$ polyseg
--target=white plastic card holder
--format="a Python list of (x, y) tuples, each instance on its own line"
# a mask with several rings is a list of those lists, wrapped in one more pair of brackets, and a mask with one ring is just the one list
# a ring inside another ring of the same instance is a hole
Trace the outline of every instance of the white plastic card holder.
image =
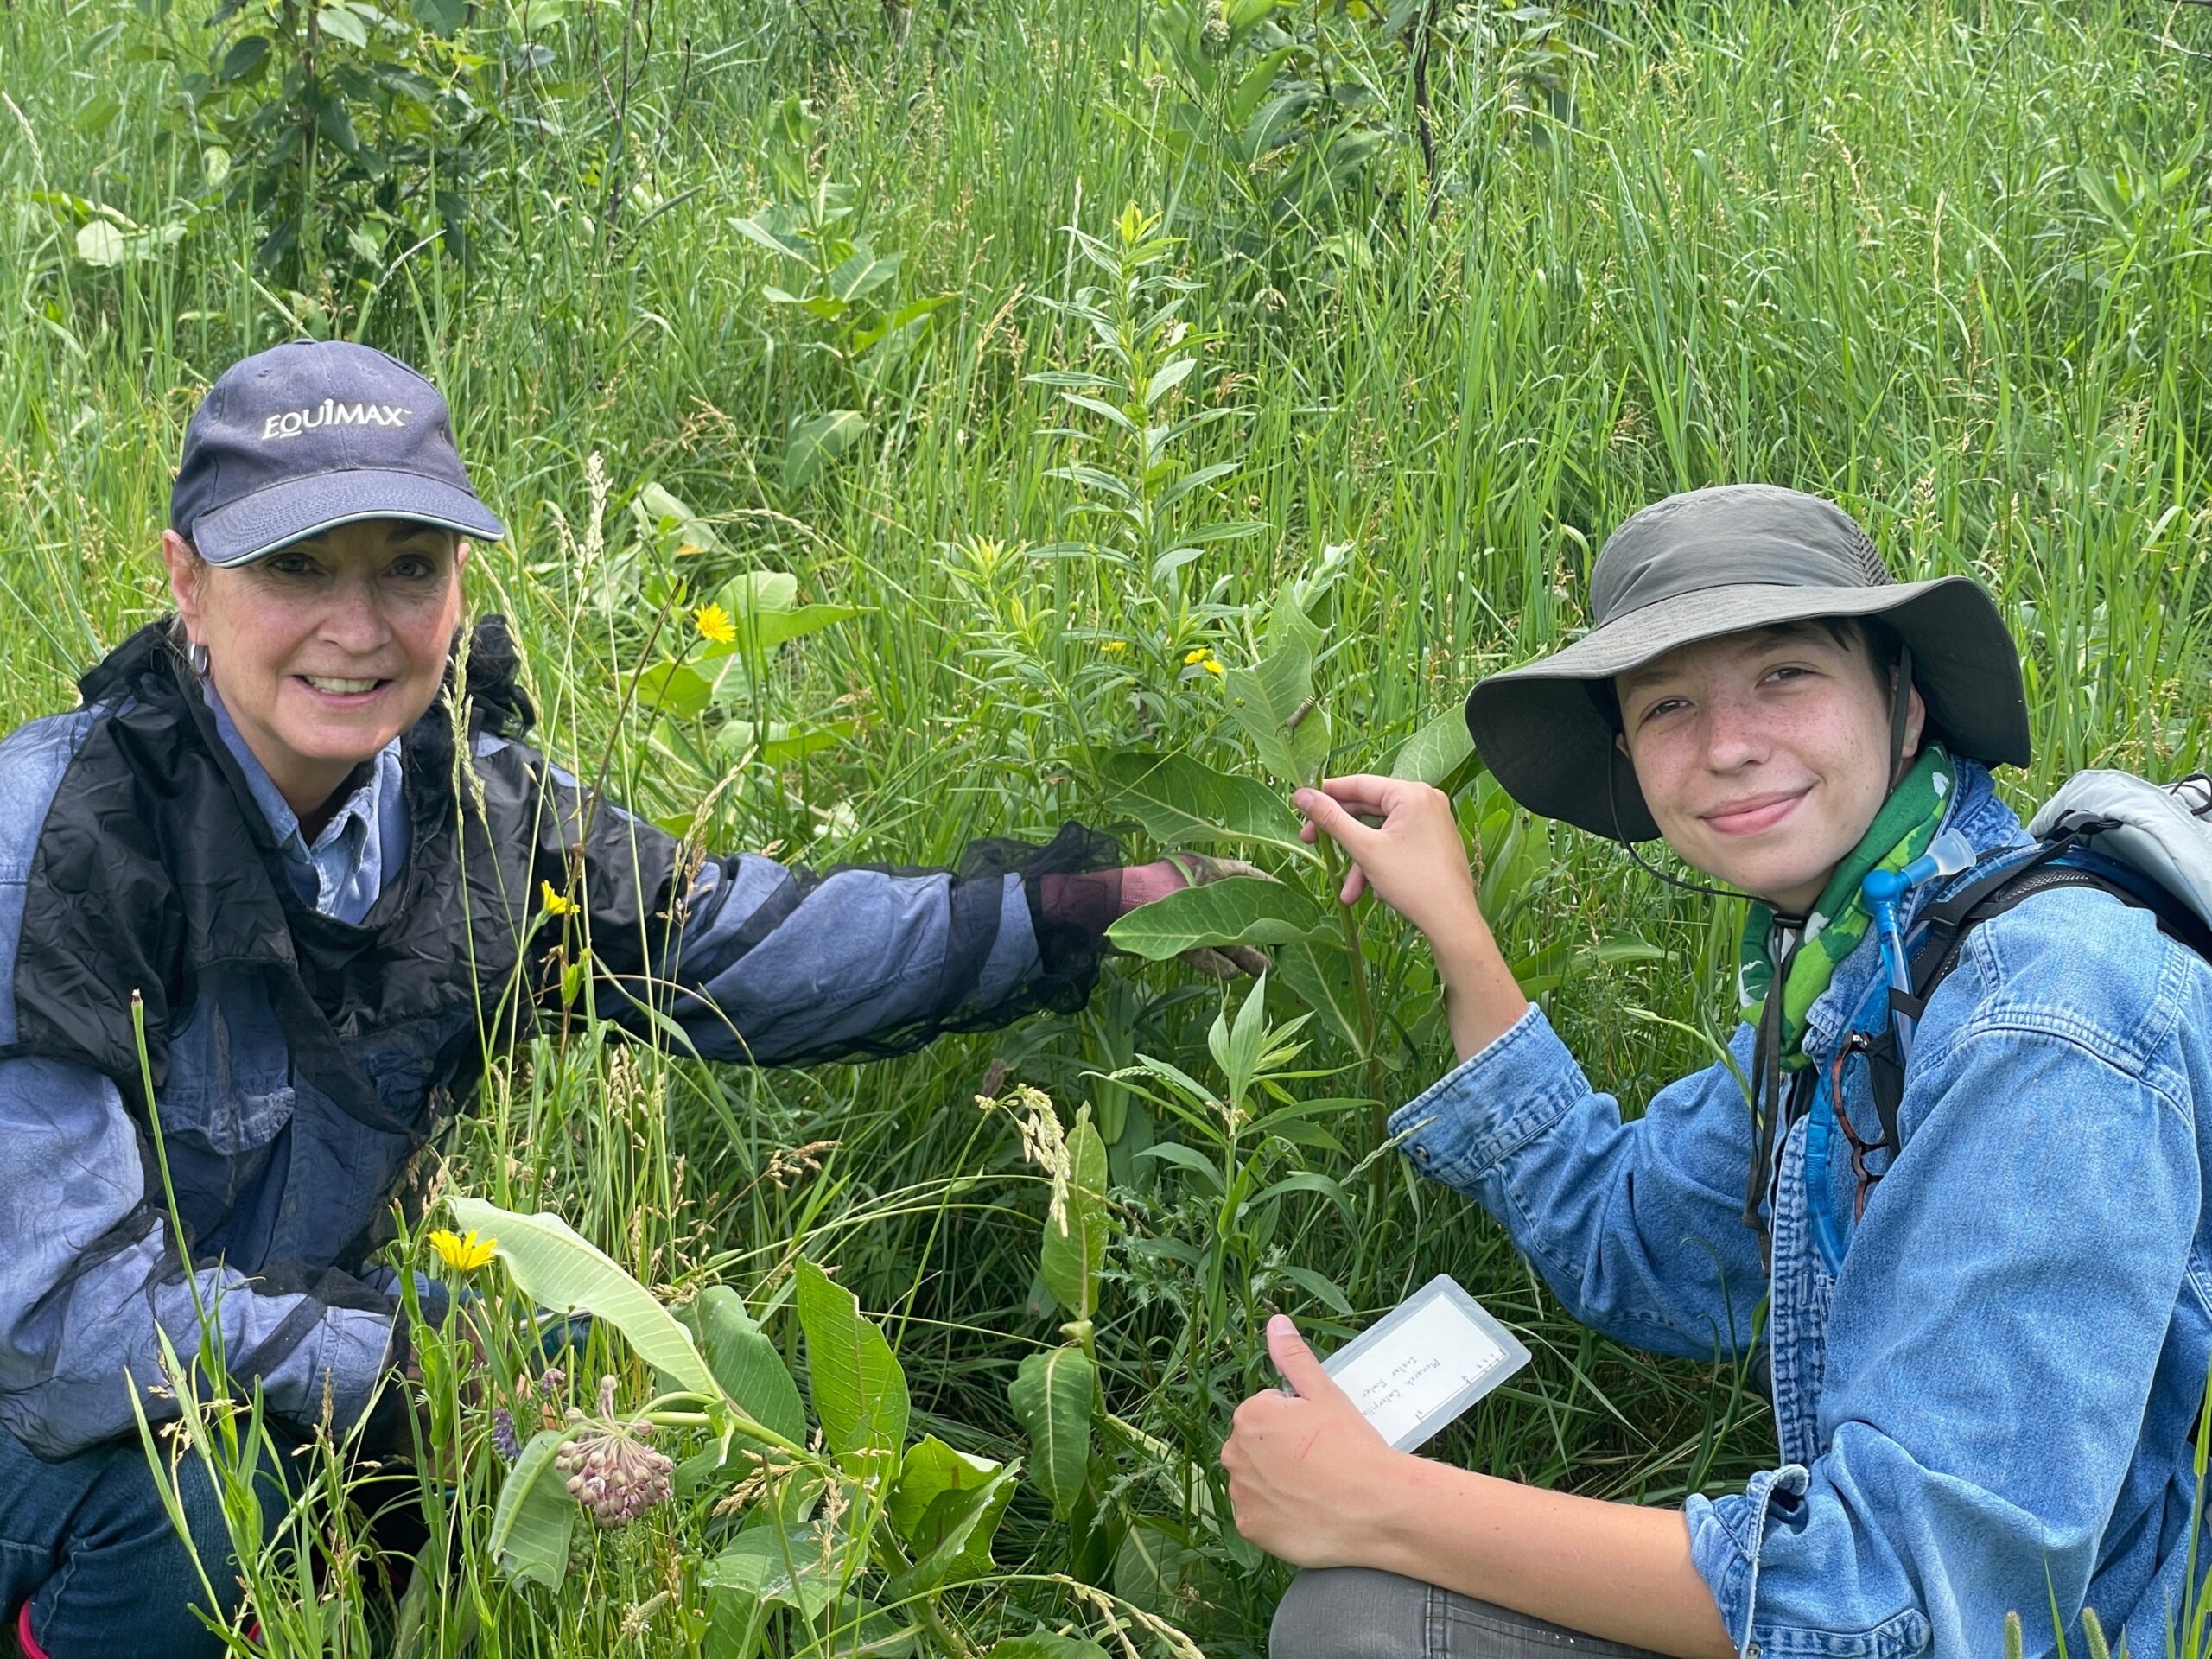
[(1529, 1361), (1529, 1350), (1449, 1275), (1440, 1274), (1325, 1361), (1323, 1367), (1395, 1450), (1409, 1451), (1421, 1445)]

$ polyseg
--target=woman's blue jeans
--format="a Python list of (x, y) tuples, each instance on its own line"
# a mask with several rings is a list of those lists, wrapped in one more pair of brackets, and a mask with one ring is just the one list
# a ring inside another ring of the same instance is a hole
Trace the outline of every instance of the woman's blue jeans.
[[(59, 1463), (42, 1462), (12, 1435), (0, 1430), (0, 1603), (10, 1637), (23, 1605), (29, 1602), (30, 1633), (50, 1659), (107, 1659), (118, 1656), (162, 1656), (188, 1659), (220, 1655), (224, 1648), (194, 1609), (228, 1618), (240, 1595), (230, 1540), (213, 1482), (198, 1457), (188, 1453), (179, 1460), (179, 1490), (197, 1551), (220, 1603), (211, 1608), (207, 1590), (161, 1500), (144, 1450), (137, 1439), (108, 1443)], [(261, 1504), (265, 1521), (273, 1526), (285, 1513), (281, 1471), (263, 1471), (271, 1484)]]

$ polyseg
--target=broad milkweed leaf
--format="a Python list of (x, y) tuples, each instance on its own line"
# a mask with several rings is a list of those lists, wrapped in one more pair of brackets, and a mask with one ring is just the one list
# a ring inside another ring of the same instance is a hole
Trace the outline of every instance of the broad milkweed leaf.
[(1140, 1608), (1161, 1617), (1188, 1617), (1190, 1608), (1184, 1605), (1186, 1588), (1203, 1597), (1205, 1579), (1204, 1556), (1180, 1526), (1159, 1517), (1143, 1516), (1133, 1522), (1113, 1562), (1112, 1576), (1115, 1592)]
[(714, 1401), (723, 1397), (720, 1384), (681, 1324), (633, 1277), (558, 1217), (546, 1212), (526, 1215), (509, 1211), (479, 1198), (458, 1196), (448, 1204), (458, 1228), (473, 1230), (492, 1243), (522, 1292), (546, 1308), (563, 1313), (586, 1311), (620, 1332), (640, 1358), (673, 1380), (680, 1387)]
[(1391, 777), (1415, 780), (1441, 788), (1476, 753), (1463, 709), (1455, 707), (1426, 722), (1402, 747), (1391, 769)]
[(798, 603), (798, 579), (791, 573), (772, 570), (753, 570), (734, 576), (717, 590), (715, 600), (734, 618), (748, 617), (756, 619), (769, 613), (791, 611)]
[(1055, 1516), (1064, 1519), (1071, 1512), (1087, 1478), (1090, 1446), (1090, 1419), (1096, 1386), (1096, 1365), (1079, 1347), (1065, 1346), (1025, 1357), (1008, 1391), (1010, 1407), (1030, 1440), (1030, 1481), (1050, 1499)]
[(825, 284), (830, 292), (840, 300), (849, 302), (859, 299), (894, 279), (904, 255), (897, 252), (880, 256), (865, 248), (854, 253), (833, 270)]
[(888, 1509), (895, 1530), (911, 1544), (917, 1539), (918, 1523), (938, 1497), (949, 1491), (973, 1491), (985, 1486), (1004, 1466), (995, 1461), (957, 1451), (933, 1436), (925, 1436), (906, 1451), (897, 1482), (888, 1498)]
[(849, 449), (866, 433), (868, 423), (857, 410), (839, 408), (794, 423), (788, 435), (784, 464), (784, 480), (787, 491), (804, 489), (828, 464)]
[(761, 246), (791, 260), (805, 263), (810, 256), (795, 232), (795, 226), (771, 208), (753, 216), (731, 219), (727, 221), (732, 229)]
[(1321, 1025), (1347, 1044), (1360, 1058), (1366, 1058), (1366, 1044), (1358, 1014), (1348, 951), (1342, 944), (1306, 939), (1281, 947), (1274, 957), (1274, 975), (1317, 1013)]
[(1302, 820), (1279, 795), (1255, 779), (1221, 774), (1184, 755), (1164, 755), (1145, 751), (1123, 751), (1109, 755), (1101, 766), (1107, 811), (1135, 817), (1154, 840), (1167, 846), (1228, 842), (1269, 846), (1311, 861), (1319, 855), (1299, 838)]
[(568, 1491), (553, 1459), (567, 1435), (559, 1429), (544, 1429), (531, 1438), (502, 1485), (486, 1543), (494, 1565), (510, 1580), (538, 1584), (550, 1590), (560, 1587), (568, 1569), (572, 1529), (580, 1508)]
[(711, 741), (718, 753), (734, 758), (756, 748), (758, 760), (772, 766), (786, 765), (822, 750), (832, 748), (851, 737), (857, 729), (856, 721), (842, 720), (819, 726), (798, 725), (773, 721), (760, 728), (745, 721), (730, 721), (722, 725)]
[(1096, 1311), (1096, 1280), (1103, 1263), (1109, 1227), (1105, 1192), (1109, 1180), (1106, 1148), (1091, 1121), (1090, 1106), (1082, 1107), (1067, 1140), (1070, 1170), (1064, 1213), (1058, 1223), (1048, 1216), (1044, 1224), (1040, 1261), (1041, 1274), (1055, 1299), (1076, 1319), (1090, 1319)]
[(810, 1617), (817, 1615), (828, 1605), (831, 1592), (830, 1575), (836, 1557), (824, 1555), (823, 1541), (812, 1526), (770, 1524), (749, 1528), (701, 1568), (701, 1583), (709, 1587), (751, 1597), (761, 1605), (798, 1607)]
[(1024, 1636), (1002, 1638), (990, 1649), (984, 1659), (1109, 1659), (1104, 1649), (1096, 1643), (1082, 1638), (1040, 1631)]
[(1224, 681), (1231, 715), (1249, 738), (1262, 765), (1287, 786), (1301, 786), (1314, 782), (1329, 748), (1327, 718), (1314, 700), (1313, 668), (1323, 637), (1320, 629), (1287, 594), (1278, 599), (1271, 611), (1263, 641), (1263, 654), (1255, 667), (1228, 669)]
[(812, 1262), (802, 1257), (797, 1264), (796, 1303), (806, 1338), (814, 1409), (831, 1450), (836, 1452), (887, 1452), (895, 1455), (904, 1444), (910, 1409), (907, 1384), (882, 1331), (861, 1314), (855, 1295), (833, 1282)]
[(943, 1584), (988, 1575), (995, 1570), (988, 1546), (1014, 1492), (1019, 1465), (1001, 1468), (977, 1489), (945, 1491), (934, 1499), (917, 1526), (914, 1544), (917, 1555), (913, 1567), (893, 1576), (886, 1586), (887, 1599), (897, 1601), (933, 1589)]
[(1119, 948), (1150, 960), (1162, 960), (1198, 945), (1289, 944), (1310, 938), (1323, 925), (1324, 918), (1316, 902), (1295, 887), (1261, 877), (1236, 876), (1182, 890), (1129, 912), (1109, 926), (1107, 937)]
[(715, 1286), (702, 1292), (693, 1308), (707, 1363), (728, 1396), (758, 1422), (795, 1442), (804, 1443), (806, 1436), (805, 1414), (797, 1387), (777, 1346), (751, 1315), (739, 1293), (726, 1286)]
[(98, 267), (111, 267), (123, 263), (127, 254), (126, 239), (122, 231), (105, 219), (95, 219), (84, 225), (76, 233), (75, 245), (79, 257), (86, 264)]
[(705, 709), (714, 695), (715, 686), (690, 665), (665, 661), (643, 671), (637, 682), (637, 700), (644, 709), (668, 713), (678, 718), (692, 718)]

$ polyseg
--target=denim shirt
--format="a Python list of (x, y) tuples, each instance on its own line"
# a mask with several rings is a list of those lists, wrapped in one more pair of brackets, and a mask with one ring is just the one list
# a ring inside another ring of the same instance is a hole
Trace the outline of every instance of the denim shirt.
[[(43, 1458), (58, 1459), (136, 1431), (125, 1371), (143, 1387), (160, 1379), (158, 1332), (188, 1356), (200, 1343), (192, 1287), (175, 1268), (157, 1185), (149, 1192), (137, 1122), (111, 1080), (80, 1064), (23, 1055), (0, 1065), (0, 1425)], [(950, 928), (950, 873), (842, 869), (810, 884), (775, 860), (747, 855), (701, 863), (686, 892), (669, 1016), (702, 1056), (772, 1064), (897, 1027), (930, 1010), (942, 995)], [(273, 1155), (257, 1189), (241, 1192), (220, 1243), (225, 1261), (194, 1274), (231, 1356), (250, 1353), (289, 1322), (313, 1314), (313, 1332), (256, 1380), (272, 1414), (310, 1424), (327, 1408), (341, 1426), (361, 1415), (386, 1364), (394, 1325), (390, 1313), (276, 1293), (257, 1283), (259, 1248), (284, 1186), (282, 1159)], [(326, 915), (362, 917), (404, 864), (407, 843), (397, 754), (377, 757), (367, 779), (312, 844), (226, 715), (218, 725), (283, 845), (285, 862), (302, 895)], [(50, 802), (99, 711), (86, 709), (29, 722), (0, 741), (0, 1045), (16, 1039), (15, 970), (33, 863)], [(268, 1093), (202, 1103), (200, 1131), (226, 1153), (276, 1145), (289, 1110), (286, 1036), (267, 1009), (201, 1001), (174, 1047), (164, 1109), (193, 1091), (192, 1054), (211, 1045), (236, 1064), (240, 1055), (273, 1056)], [(992, 1004), (1041, 971), (1022, 877), (1007, 874), (975, 998)], [(175, 1414), (156, 1398), (145, 1399), (149, 1417)], [(480, 737), (480, 755), (505, 742)]]
[[(1500, 1220), (1576, 1319), (1627, 1344), (1677, 1356), (1765, 1359), (1781, 1455), (1742, 1492), (1687, 1503), (1693, 1558), (1741, 1655), (1961, 1656), (1995, 1649), (2007, 1610), (2021, 1613), (2030, 1653), (2054, 1650), (2053, 1599), (2075, 1644), (2086, 1604), (2138, 1654), (2158, 1654), (2186, 1604), (2194, 1427), (2212, 1354), (2212, 1217), (2204, 1200), (2212, 1124), (2212, 969), (2108, 893), (2075, 888), (2042, 893), (1976, 928), (1919, 1022), (1900, 1113), (1902, 1148), (1854, 1220), (1856, 1178), (1829, 1093), (1830, 1061), (1852, 1030), (1878, 1031), (1888, 1015), (1881, 962), (1872, 938), (1840, 965), (1808, 1022), (1819, 1092), (1783, 1138), (1774, 1193), (1770, 1276), (1740, 1215), (1750, 1133), (1743, 1088), (1723, 1064), (1669, 1084), (1632, 1122), (1590, 1083), (1537, 1009), (1392, 1117), (1421, 1172), (1478, 1200)], [(1965, 762), (1948, 817), (1987, 859), (2030, 844), (1981, 767)], [(1842, 1109), (1866, 1140), (1880, 1132), (1861, 1058), (1845, 1065)], [(1916, 894), (1910, 920), (1971, 874)], [(1731, 1053), (1748, 1074), (1754, 1033), (1742, 1027)]]
[(311, 842), (283, 795), (254, 754), (210, 682), (206, 683), (205, 695), (220, 738), (238, 762), (252, 798), (276, 835), (285, 868), (300, 899), (322, 914), (359, 926), (374, 906), (388, 880), (397, 875), (406, 852), (406, 825), (399, 740), (395, 738), (365, 764), (366, 773)]

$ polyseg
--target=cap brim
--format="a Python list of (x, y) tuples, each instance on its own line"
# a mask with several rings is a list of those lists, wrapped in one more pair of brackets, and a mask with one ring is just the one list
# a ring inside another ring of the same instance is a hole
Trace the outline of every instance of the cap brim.
[(1958, 754), (1993, 764), (2027, 765), (2031, 739), (2016, 645), (1987, 594), (1969, 577), (1846, 588), (1743, 584), (1675, 596), (1609, 622), (1547, 658), (1485, 678), (1471, 691), (1465, 709), (1471, 734), (1487, 768), (1514, 798), (1529, 810), (1614, 839), (1645, 841), (1658, 836), (1630, 763), (1588, 687), (1633, 670), (1680, 646), (1750, 629), (1823, 618), (1881, 618), (1912, 648), (1914, 673), (1932, 722)]
[(376, 469), (350, 469), (292, 479), (200, 516), (191, 528), (191, 540), (201, 557), (213, 565), (231, 566), (253, 562), (300, 540), (343, 524), (378, 518), (395, 518), (429, 524), (484, 539), (499, 539), (505, 534), (502, 523), (469, 491), (412, 473)]

